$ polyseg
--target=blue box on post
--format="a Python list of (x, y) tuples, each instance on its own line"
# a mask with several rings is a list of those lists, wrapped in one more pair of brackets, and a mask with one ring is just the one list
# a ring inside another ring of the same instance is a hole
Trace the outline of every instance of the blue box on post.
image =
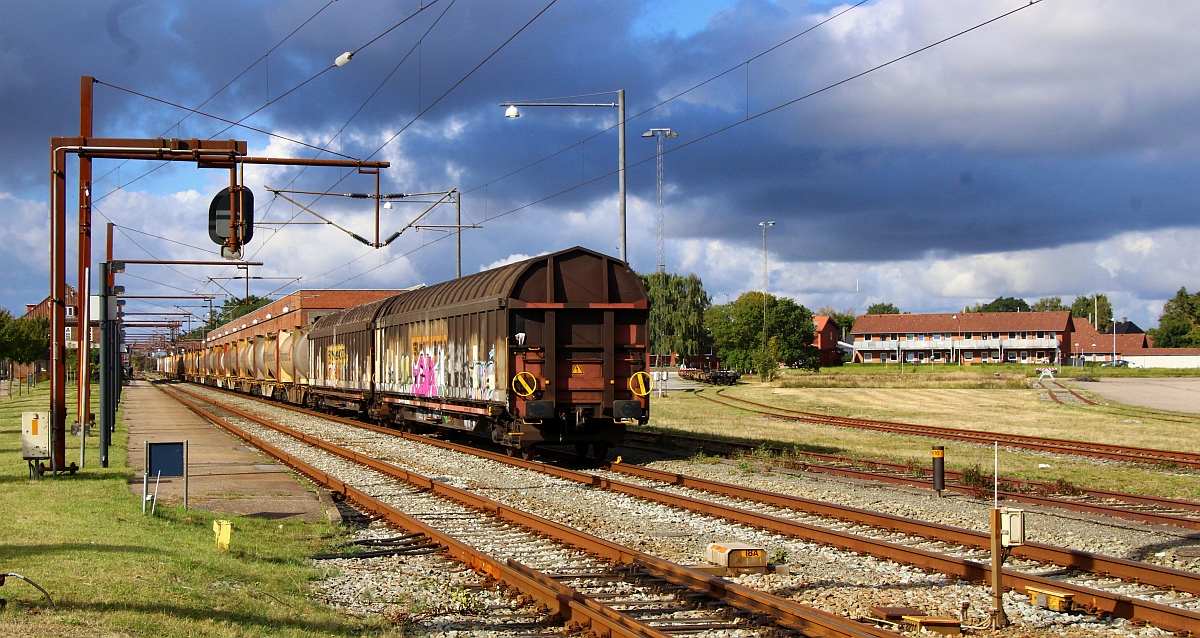
[[(143, 485), (143, 512), (144, 514), (149, 477), (152, 475), (159, 479), (164, 476), (169, 477), (184, 477), (184, 508), (188, 510), (188, 440), (180, 442), (144, 442), (145, 456), (145, 469)], [(156, 482), (154, 500), (157, 500), (157, 482)]]

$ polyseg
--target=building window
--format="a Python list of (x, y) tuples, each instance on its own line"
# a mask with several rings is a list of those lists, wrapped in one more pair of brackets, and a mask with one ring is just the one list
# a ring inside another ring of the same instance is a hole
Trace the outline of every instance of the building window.
[(873, 360), (873, 354), (868, 352), (863, 354), (863, 361), (866, 362), (872, 362)]
[(941, 361), (942, 359), (942, 353), (940, 352), (933, 352), (931, 355), (931, 359), (934, 361)]
[(907, 333), (906, 338), (906, 340), (911, 341), (915, 340), (915, 335), (912, 333)]
[(966, 333), (963, 337), (967, 340), (973, 340), (973, 333)]
[(66, 313), (66, 317), (76, 317), (76, 306), (66, 306), (65, 309)]
[(1009, 351), (1007, 354), (1007, 360), (1013, 362), (1017, 361), (1017, 353), (1014, 351)]
[(914, 361), (915, 359), (915, 354), (912, 352), (907, 352), (905, 355), (906, 360), (910, 362)]
[(1038, 360), (1042, 360), (1046, 358), (1045, 352), (1043, 351), (1037, 351), (1035, 356)]
[(923, 341), (926, 339), (926, 335), (924, 333), (922, 333), (916, 336), (918, 341)]
[(1000, 339), (1000, 333), (998, 332), (993, 332), (992, 334), (992, 338), (997, 340)]
[(1046, 334), (1044, 331), (1041, 331), (1037, 332), (1036, 337), (1039, 339), (1044, 339)]
[(973, 359), (973, 352), (969, 351), (967, 351), (963, 353), (963, 359), (966, 361), (972, 361)]
[(895, 362), (898, 360), (897, 355), (895, 352), (889, 354), (890, 361)]
[(939, 341), (943, 339), (943, 335), (940, 333), (934, 333), (932, 337), (934, 341)]

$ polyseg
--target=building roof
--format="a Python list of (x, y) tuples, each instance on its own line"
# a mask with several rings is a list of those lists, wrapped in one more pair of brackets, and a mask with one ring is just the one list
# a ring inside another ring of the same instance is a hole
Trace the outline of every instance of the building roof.
[(819, 332), (823, 331), (830, 327), (836, 330), (840, 327), (832, 317), (828, 316), (814, 316), (813, 318), (815, 329)]
[(952, 333), (1007, 331), (1050, 331), (1063, 332), (1071, 330), (1072, 321), (1069, 311), (1049, 312), (1003, 312), (924, 314), (869, 314), (856, 317), (851, 335), (882, 333)]
[[(1086, 318), (1074, 318), (1074, 324), (1075, 328), (1072, 337), (1073, 344), (1069, 344), (1071, 350), (1083, 353), (1111, 353), (1114, 349), (1113, 332), (1099, 333)], [(1118, 353), (1127, 353), (1132, 350), (1142, 349), (1148, 346), (1146, 333), (1135, 333), (1125, 334), (1117, 333), (1116, 338), (1115, 348)], [(1074, 348), (1074, 344), (1078, 344), (1078, 349)]]

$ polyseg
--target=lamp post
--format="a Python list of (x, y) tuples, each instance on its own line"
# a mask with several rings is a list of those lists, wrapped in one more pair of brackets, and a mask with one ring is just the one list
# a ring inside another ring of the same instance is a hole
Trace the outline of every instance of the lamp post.
[(1082, 357), (1079, 348), (1080, 344), (1076, 342), (1074, 345), (1074, 353), (1076, 360), (1076, 365), (1079, 366), (1081, 365)]
[(663, 146), (665, 137), (678, 137), (677, 133), (668, 128), (653, 128), (642, 134), (642, 138), (653, 137), (657, 140), (657, 200), (658, 208), (657, 231), (657, 271), (661, 273), (665, 272), (664, 208), (663, 191)]
[(619, 165), (619, 258), (628, 264), (626, 234), (626, 164), (625, 129), (626, 122), (625, 111), (625, 91), (622, 89), (615, 91), (619, 100), (615, 103), (576, 103), (547, 101), (545, 100), (567, 99), (615, 93), (612, 91), (583, 95), (518, 102), (504, 102), (499, 105), (506, 107), (505, 118), (520, 118), (519, 107), (557, 106), (562, 107), (602, 107), (618, 109)]
[(767, 341), (767, 297), (769, 285), (769, 274), (767, 256), (766, 234), (767, 228), (775, 225), (776, 221), (764, 221), (758, 223), (763, 229), (763, 272), (764, 276), (763, 299), (763, 346), (765, 351)]

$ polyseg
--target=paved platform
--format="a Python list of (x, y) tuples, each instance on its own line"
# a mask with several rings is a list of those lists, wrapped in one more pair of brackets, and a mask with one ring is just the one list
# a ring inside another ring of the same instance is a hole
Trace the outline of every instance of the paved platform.
[(1080, 389), (1089, 391), (1111, 400), (1127, 404), (1150, 408), (1183, 412), (1200, 413), (1200, 377), (1157, 377), (1131, 378), (1101, 378), (1095, 382), (1080, 382), (1067, 379), (1062, 380)]
[[(137, 478), (129, 484), (130, 491), (141, 498), (145, 442), (167, 442), (188, 441), (190, 473), (188, 491), (189, 507), (221, 514), (280, 519), (312, 521), (337, 518), (337, 509), (327, 493), (319, 489), (313, 491), (286, 468), (217, 426), (209, 423), (147, 381), (135, 380), (123, 391), (122, 404), (124, 422), (129, 429), (129, 463)], [(159, 502), (182, 506), (184, 485), (183, 478), (163, 478), (158, 489)], [(155, 477), (151, 477), (149, 491), (153, 493)]]

